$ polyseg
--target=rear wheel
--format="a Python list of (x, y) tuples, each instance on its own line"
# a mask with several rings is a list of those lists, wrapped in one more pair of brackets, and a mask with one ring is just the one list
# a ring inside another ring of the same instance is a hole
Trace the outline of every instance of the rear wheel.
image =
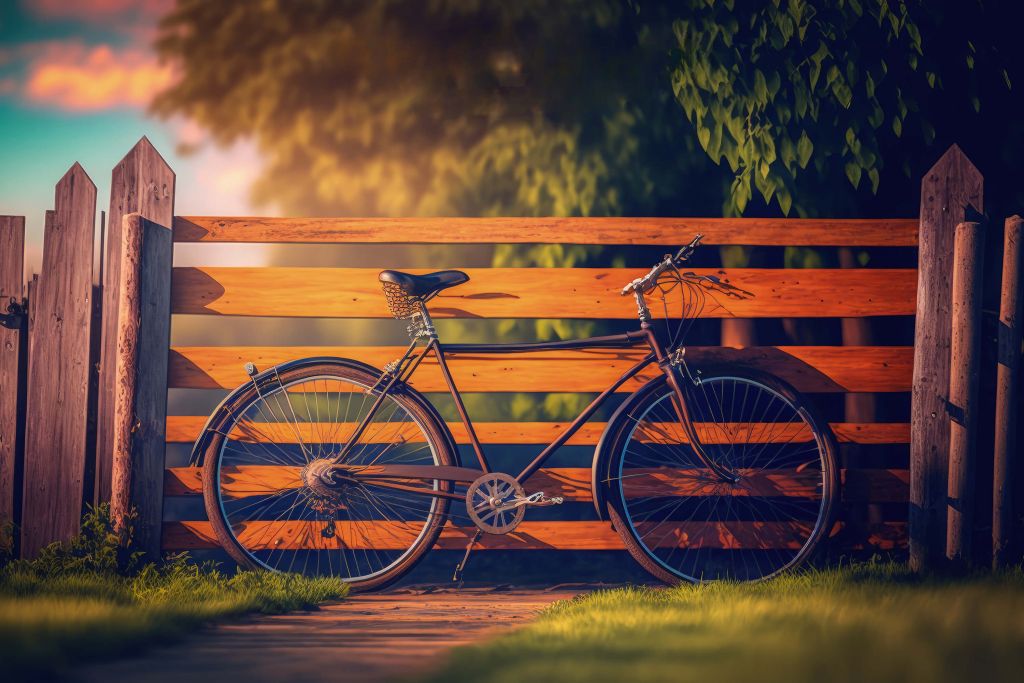
[(816, 418), (797, 392), (777, 379), (751, 371), (725, 370), (702, 373), (698, 384), (681, 377), (691, 417), (706, 455), (721, 469), (736, 476), (732, 482), (713, 472), (692, 448), (674, 407), (675, 394), (665, 379), (658, 382), (622, 414), (604, 476), (610, 517), (629, 551), (651, 574), (668, 583), (726, 580), (752, 581), (768, 578), (802, 563), (827, 531), (837, 485), (833, 439), (826, 423)]
[[(286, 370), (238, 395), (227, 409), (232, 418), (209, 435), (203, 462), (204, 499), (209, 519), (222, 546), (242, 567), (340, 577), (358, 591), (382, 587), (403, 575), (434, 545), (446, 518), (448, 500), (379, 486), (363, 479), (342, 485), (324, 485), (318, 475), (328, 467), (378, 397), (366, 391), (376, 383), (377, 375), (339, 360)], [(346, 454), (343, 465), (456, 465), (445, 428), (419, 394), (404, 387), (387, 396), (363, 434)], [(417, 483), (417, 487), (449, 492), (451, 483), (437, 480)]]

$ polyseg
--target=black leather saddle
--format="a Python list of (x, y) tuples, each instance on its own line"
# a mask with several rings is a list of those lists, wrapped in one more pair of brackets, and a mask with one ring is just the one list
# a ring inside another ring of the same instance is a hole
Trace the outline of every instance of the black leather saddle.
[(387, 283), (393, 283), (409, 296), (420, 298), (427, 298), (442, 290), (467, 282), (470, 278), (465, 272), (454, 270), (447, 270), (421, 275), (416, 275), (394, 270), (384, 270), (379, 275), (379, 281)]

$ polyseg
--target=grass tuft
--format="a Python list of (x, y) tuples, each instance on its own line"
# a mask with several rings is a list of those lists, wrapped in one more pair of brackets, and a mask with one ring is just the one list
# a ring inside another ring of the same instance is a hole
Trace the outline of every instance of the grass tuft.
[(444, 666), (424, 680), (445, 682), (478, 680), (479, 671), (487, 671), (489, 683), (547, 680), (594, 683), (605, 681), (742, 681), (799, 683), (815, 681), (936, 682), (972, 680), (1019, 681), (1024, 665), (1024, 575), (1020, 568), (997, 575), (957, 580), (917, 579), (902, 564), (884, 563), (802, 572), (755, 585), (722, 583), (661, 589), (631, 588), (603, 591), (552, 605), (532, 624), (494, 640), (456, 650)]
[(317, 603), (346, 596), (348, 588), (341, 580), (264, 572), (239, 572), (231, 576), (218, 570), (213, 563), (193, 564), (185, 554), (170, 557), (163, 565), (142, 563), (140, 556), (125, 549), (121, 536), (113, 531), (106, 508), (98, 508), (85, 517), (82, 536), (69, 543), (50, 546), (35, 561), (12, 561), (0, 570), (0, 668), (6, 680), (34, 680), (58, 674), (76, 662), (136, 653), (147, 645), (170, 642), (209, 622), (252, 613), (274, 613), (313, 608)]

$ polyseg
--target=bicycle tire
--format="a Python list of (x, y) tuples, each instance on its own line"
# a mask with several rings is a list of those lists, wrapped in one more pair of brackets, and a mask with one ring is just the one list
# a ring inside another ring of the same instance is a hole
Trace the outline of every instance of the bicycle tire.
[[(816, 470), (809, 451), (792, 450), (797, 460), (773, 454), (775, 470), (757, 469), (757, 459), (737, 452), (735, 443), (704, 445), (709, 456), (728, 452), (734, 471), (744, 473), (740, 482), (728, 485), (709, 476), (690, 445), (665, 438), (666, 429), (654, 434), (649, 450), (633, 449), (642, 455), (626, 456), (630, 444), (642, 442), (636, 431), (645, 423), (664, 425), (668, 411), (660, 410), (654, 423), (655, 407), (664, 405), (674, 393), (664, 377), (655, 380), (628, 405), (613, 425), (608, 454), (595, 478), (603, 483), (607, 514), (631, 556), (651, 575), (668, 584), (725, 579), (757, 582), (796, 568), (810, 557), (829, 529), (838, 488), (835, 441), (828, 426), (792, 387), (771, 375), (745, 369), (713, 368), (701, 372), (702, 392), (719, 384), (723, 398), (717, 401), (722, 414), (735, 409), (725, 408), (726, 380), (736, 380), (736, 386), (757, 386), (776, 396), (780, 408), (787, 404), (809, 429), (818, 464)], [(780, 442), (787, 433), (806, 435), (800, 425), (781, 422), (727, 422), (729, 428), (708, 427), (717, 431), (708, 441), (724, 442), (730, 433), (747, 434), (743, 438), (751, 442), (758, 424), (785, 425), (756, 433), (767, 445), (759, 445), (760, 453), (792, 448), (796, 437)], [(681, 376), (694, 424), (708, 417), (693, 396), (696, 384)], [(642, 517), (641, 505), (648, 505), (665, 519)], [(767, 503), (758, 511), (754, 506), (763, 499), (775, 506), (773, 519)], [(786, 492), (786, 477), (796, 477), (791, 496)], [(813, 528), (802, 518), (814, 507)], [(674, 508), (669, 493), (677, 493), (680, 502)], [(783, 519), (781, 511), (791, 510), (794, 519)], [(803, 458), (803, 470), (791, 465)], [(776, 562), (761, 556), (775, 552)], [(816, 481), (813, 494), (805, 487)], [(794, 445), (808, 448), (802, 440)], [(653, 462), (663, 456), (665, 463)]]
[[(226, 428), (214, 430), (200, 437), (206, 444), (203, 453), (203, 487), (205, 507), (215, 535), (226, 552), (243, 568), (283, 571), (280, 567), (270, 566), (255, 553), (267, 551), (247, 547), (240, 537), (246, 528), (231, 520), (225, 504), (227, 479), (222, 480), (222, 467), (229, 437), (253, 407), (268, 396), (266, 389), (262, 391), (253, 383), (250, 389), (238, 392), (224, 408), (233, 416)], [(425, 518), (422, 529), (407, 550), (394, 562), (371, 575), (355, 577), (342, 575), (340, 556), (336, 570), (331, 562), (329, 572), (320, 571), (323, 563), (318, 561), (316, 575), (336, 575), (346, 581), (353, 592), (378, 590), (397, 580), (410, 571), (435, 544), (448, 515), (448, 500), (442, 497), (421, 497), (433, 501), (429, 516)], [(457, 459), (447, 427), (422, 395), (404, 384), (396, 384), (389, 393), (389, 398), (419, 426), (430, 450), (430, 459), (437, 465), (456, 465)], [(298, 392), (299, 383), (312, 381), (315, 388), (320, 381), (329, 390), (331, 381), (346, 382), (365, 389), (374, 386), (379, 376), (360, 363), (343, 359), (331, 359), (284, 369), (276, 377), (282, 391)], [(451, 483), (434, 480), (438, 490), (451, 491)], [(314, 521), (325, 525), (325, 531), (337, 525), (334, 520)], [(346, 515), (351, 516), (356, 506), (349, 500)], [(290, 407), (293, 403), (292, 396), (286, 393), (284, 400)], [(275, 454), (273, 465), (283, 459), (285, 455)], [(309, 552), (330, 552), (330, 549), (312, 548)], [(346, 542), (339, 537), (336, 545), (343, 546)], [(320, 396), (315, 400), (319, 417)], [(309, 401), (304, 392), (303, 397), (308, 411)], [(363, 489), (381, 489), (368, 484)], [(342, 398), (337, 398), (339, 415)], [(305, 453), (307, 445), (303, 444), (300, 449)], [(352, 574), (346, 558), (345, 567)], [(366, 520), (367, 529), (373, 520)], [(383, 451), (392, 447), (385, 444)], [(306, 552), (305, 548), (294, 552)]]

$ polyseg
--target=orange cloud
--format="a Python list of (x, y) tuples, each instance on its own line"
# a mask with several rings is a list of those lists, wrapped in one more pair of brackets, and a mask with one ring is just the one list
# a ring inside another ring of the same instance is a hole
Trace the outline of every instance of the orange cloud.
[(135, 48), (114, 49), (107, 45), (89, 46), (77, 43), (50, 43), (29, 64), (22, 93), (25, 99), (35, 104), (53, 106), (73, 110), (95, 110), (124, 106), (144, 107), (149, 104), (155, 94), (169, 86), (175, 77), (170, 66), (160, 64), (149, 52)]

